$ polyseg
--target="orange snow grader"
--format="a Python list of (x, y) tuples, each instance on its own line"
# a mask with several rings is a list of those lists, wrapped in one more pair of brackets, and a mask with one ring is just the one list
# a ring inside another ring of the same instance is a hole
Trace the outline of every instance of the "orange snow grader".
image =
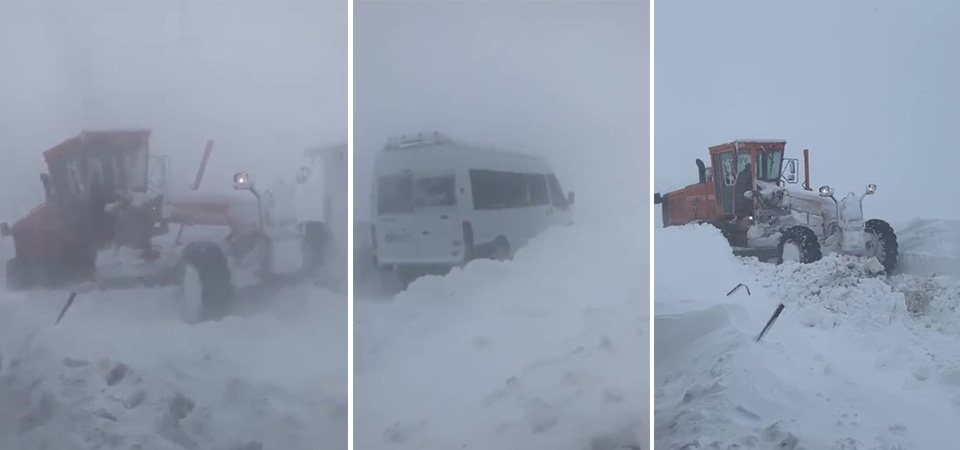
[[(171, 189), (168, 158), (150, 156), (150, 129), (82, 131), (43, 153), (48, 171), (40, 175), (46, 201), (12, 224), (0, 223), (0, 238), (12, 238), (15, 254), (5, 265), (5, 280), (8, 290), (19, 291), (41, 288), (66, 288), (89, 282), (104, 288), (143, 285), (181, 284), (182, 292), (179, 298), (182, 317), (189, 323), (222, 317), (228, 312), (237, 290), (285, 282), (312, 281), (331, 259), (334, 241), (324, 214), (307, 215), (294, 206), (296, 197), (324, 208), (325, 202), (315, 199), (326, 193), (312, 178), (310, 166), (300, 167), (294, 184), (281, 180), (262, 192), (247, 172), (238, 172), (233, 179), (233, 192), (226, 188), (215, 192), (201, 192), (199, 187), (214, 144), (208, 140), (197, 175), (189, 191)], [(193, 237), (183, 238), (184, 227), (194, 227)], [(179, 224), (179, 233), (171, 233), (171, 225)]]
[(888, 273), (896, 267), (899, 251), (895, 231), (887, 222), (879, 219), (864, 220), (862, 200), (876, 192), (876, 184), (869, 184), (860, 195), (851, 192), (838, 201), (831, 186), (821, 186), (815, 194), (809, 182), (809, 150), (803, 150), (804, 189), (787, 189), (787, 184), (798, 184), (800, 161), (784, 157), (786, 140), (737, 140), (709, 148), (710, 168), (700, 159), (696, 160), (699, 182), (666, 194), (654, 193), (654, 203), (662, 205), (662, 218), (664, 227), (698, 223), (709, 223), (719, 228), (738, 256), (755, 256), (763, 260), (790, 261), (809, 263), (819, 260), (824, 253), (841, 253), (876, 259)]

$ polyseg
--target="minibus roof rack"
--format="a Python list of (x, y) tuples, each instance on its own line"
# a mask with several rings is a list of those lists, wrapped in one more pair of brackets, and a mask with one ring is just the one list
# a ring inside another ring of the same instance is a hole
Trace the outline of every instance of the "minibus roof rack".
[(383, 151), (392, 151), (408, 149), (420, 147), (444, 145), (452, 145), (456, 143), (438, 131), (433, 132), (421, 132), (414, 135), (405, 135), (389, 137), (383, 147)]

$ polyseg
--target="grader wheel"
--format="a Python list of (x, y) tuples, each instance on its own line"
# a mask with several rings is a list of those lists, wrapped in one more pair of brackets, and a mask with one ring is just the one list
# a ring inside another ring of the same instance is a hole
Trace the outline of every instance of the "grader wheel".
[(786, 261), (792, 261), (804, 264), (810, 263), (818, 261), (822, 258), (822, 254), (819, 240), (813, 230), (804, 226), (794, 226), (783, 231), (778, 248), (778, 265)]

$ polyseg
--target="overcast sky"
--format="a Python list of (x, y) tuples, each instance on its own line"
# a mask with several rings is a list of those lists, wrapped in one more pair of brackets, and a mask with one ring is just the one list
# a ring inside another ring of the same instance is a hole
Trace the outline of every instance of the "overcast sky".
[(549, 157), (564, 189), (577, 192), (577, 209), (583, 212), (641, 210), (645, 216), (649, 189), (649, 2), (640, 1), (599, 1), (595, 2), (519, 1), (388, 2), (358, 1), (354, 7), (355, 214), (358, 219), (369, 218), (373, 156), (388, 136), (436, 129), (456, 139), (483, 143)]
[(85, 128), (137, 127), (153, 129), (152, 151), (173, 155), (174, 169), (186, 185), (196, 171), (206, 138), (218, 141), (204, 181), (204, 188), (231, 187), (230, 175), (237, 170), (248, 169), (265, 178), (275, 175), (290, 177), (301, 164), (299, 157), (307, 146), (346, 141), (347, 107), (347, 24), (346, 1), (222, 1), (160, 1), (126, 2), (90, 1), (0, 2), (0, 177), (5, 183), (5, 193), (0, 194), (0, 220), (8, 219), (43, 201), (38, 175), (44, 168), (41, 152)]
[(866, 216), (900, 221), (919, 216), (960, 219), (960, 210), (953, 208), (956, 190), (952, 183), (960, 158), (954, 133), (960, 112), (960, 62), (954, 44), (960, 40), (956, 19), (960, 16), (960, 3), (943, 1), (917, 3), (894, 1), (794, 2), (690, 0), (655, 4), (655, 189), (662, 191), (697, 182), (695, 158), (707, 155), (707, 147), (739, 138), (786, 138), (788, 154), (799, 158), (804, 147), (811, 150), (811, 183), (814, 188), (827, 183), (843, 191), (861, 190), (868, 183), (878, 183), (877, 195), (864, 203)]

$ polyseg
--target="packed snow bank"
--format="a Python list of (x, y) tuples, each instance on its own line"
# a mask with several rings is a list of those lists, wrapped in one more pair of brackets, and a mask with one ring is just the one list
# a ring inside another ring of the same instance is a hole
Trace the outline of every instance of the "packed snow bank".
[[(722, 296), (741, 281), (742, 275), (737, 262), (725, 240), (717, 229), (708, 225), (691, 225), (686, 227), (668, 228), (655, 231), (666, 239), (668, 244), (662, 247), (660, 238), (654, 242), (656, 255), (663, 256), (656, 259), (654, 271), (670, 275), (662, 277), (656, 274), (655, 297), (664, 296), (681, 300), (703, 299), (718, 295)], [(664, 307), (678, 307), (678, 302), (673, 300)], [(717, 255), (715, 258), (701, 258), (701, 254)]]
[(355, 304), (355, 446), (364, 449), (589, 449), (646, 448), (649, 404), (648, 265), (645, 224), (637, 219), (615, 222), (581, 224), (548, 230), (508, 262), (476, 261), (443, 277), (420, 278), (391, 302), (358, 300)]
[[(872, 271), (873, 265), (857, 258), (829, 256), (817, 263), (773, 265), (731, 257), (729, 247), (705, 243), (711, 237), (723, 244), (723, 238), (708, 225), (660, 229), (655, 232), (655, 332), (655, 441), (658, 449), (702, 448), (907, 449), (951, 448), (955, 440), (951, 429), (957, 421), (960, 402), (960, 356), (955, 352), (958, 330), (956, 304), (960, 294), (956, 281), (947, 278), (925, 279), (904, 275), (888, 278)], [(780, 301), (786, 305), (783, 314), (759, 343), (755, 338)], [(727, 291), (741, 281), (750, 287), (752, 296), (741, 290), (727, 298)], [(691, 272), (687, 263), (712, 270)]]
[(59, 325), (53, 325), (67, 294), (56, 292), (13, 294), (0, 291), (0, 343), (4, 366), (0, 373), (0, 448), (65, 450), (100, 448), (251, 450), (258, 449), (345, 449), (347, 413), (346, 390), (346, 296), (304, 285), (239, 301), (235, 315), (220, 321), (190, 326), (180, 322), (172, 300), (176, 289), (109, 291), (80, 294)]
[(953, 277), (960, 277), (960, 221), (918, 218), (896, 229), (900, 251), (900, 257), (897, 270), (898, 273), (927, 276), (940, 275), (945, 275)]

